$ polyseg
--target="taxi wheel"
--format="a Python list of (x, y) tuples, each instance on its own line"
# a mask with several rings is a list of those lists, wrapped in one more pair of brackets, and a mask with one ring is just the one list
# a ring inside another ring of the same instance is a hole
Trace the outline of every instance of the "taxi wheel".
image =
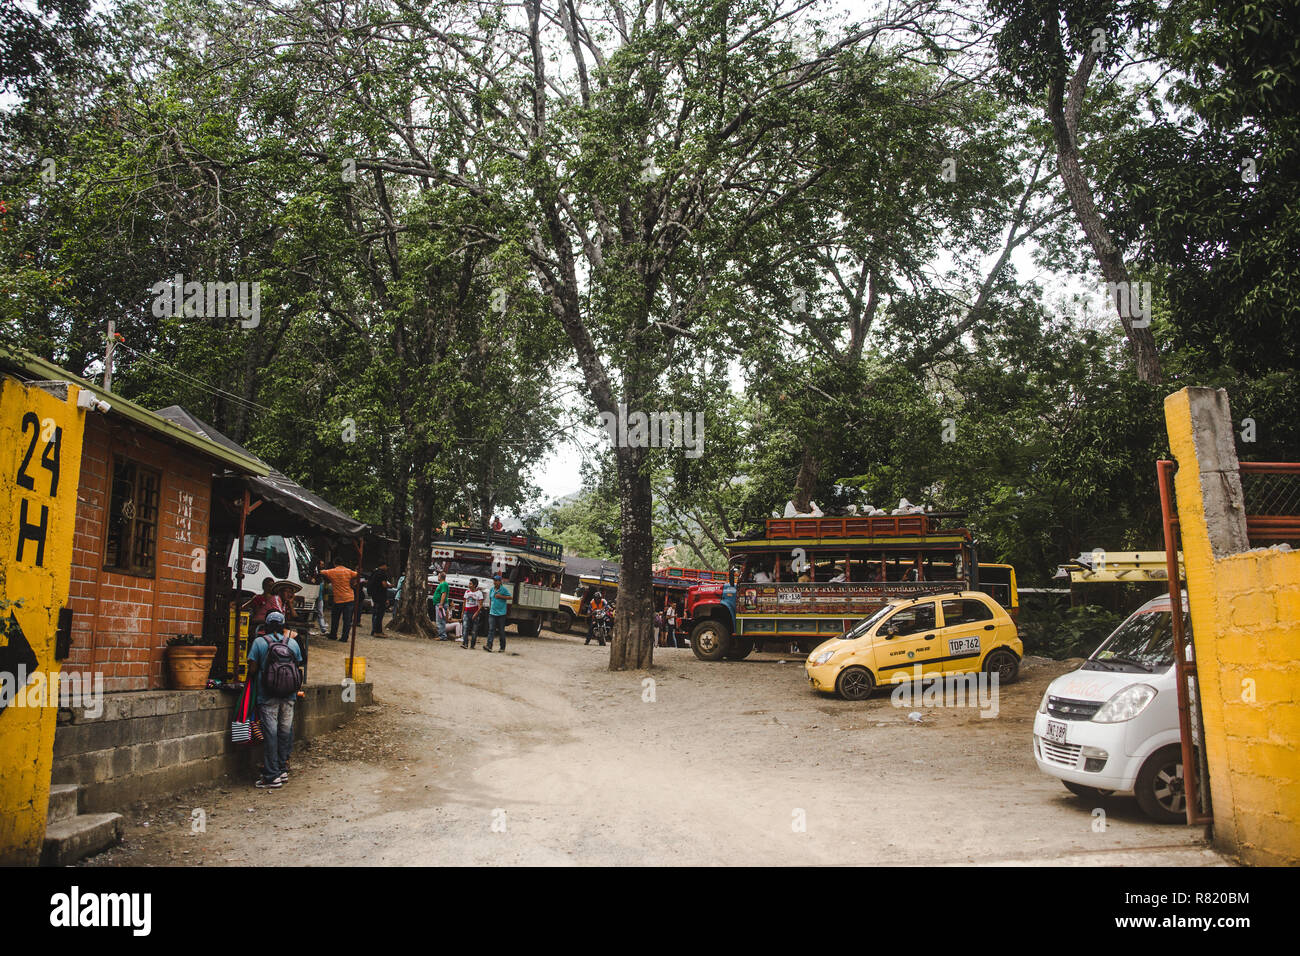
[(836, 690), (842, 698), (849, 701), (859, 701), (867, 699), (873, 691), (875, 686), (875, 680), (869, 671), (862, 667), (855, 666), (847, 668), (841, 672), (836, 681)]
[(1134, 792), (1139, 806), (1150, 818), (1163, 823), (1186, 823), (1186, 793), (1184, 783), (1183, 762), (1181, 746), (1173, 745), (1158, 750), (1148, 758), (1139, 772), (1135, 783)]
[(754, 649), (754, 641), (750, 639), (732, 637), (731, 646), (725, 657), (730, 660), (741, 660), (748, 656)]
[(1019, 660), (1014, 653), (1004, 648), (1000, 648), (990, 653), (985, 660), (983, 670), (987, 673), (998, 673), (1000, 684), (1008, 684), (1013, 682), (1018, 678)]
[(1072, 781), (1062, 780), (1064, 786), (1073, 794), (1080, 797), (1091, 799), (1097, 799), (1107, 797), (1114, 791), (1078, 784)]
[(690, 641), (693, 652), (699, 659), (706, 661), (717, 661), (722, 660), (730, 648), (732, 642), (729, 630), (724, 624), (713, 620), (705, 620), (696, 625), (691, 632)]

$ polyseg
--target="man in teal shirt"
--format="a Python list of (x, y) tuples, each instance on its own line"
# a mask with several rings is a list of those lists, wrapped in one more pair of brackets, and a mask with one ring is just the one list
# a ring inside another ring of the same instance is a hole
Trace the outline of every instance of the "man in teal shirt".
[(500, 653), (505, 653), (506, 647), (505, 625), (508, 606), (511, 596), (511, 589), (507, 586), (503, 585), (501, 573), (496, 573), (493, 577), (493, 585), (489, 592), (491, 600), (490, 605), (489, 625), (485, 650), (491, 652), (494, 632), (499, 634)]
[(447, 615), (449, 608), (449, 586), (446, 580), (445, 571), (438, 571), (438, 583), (433, 594), (435, 606), (435, 617), (438, 633), (438, 640), (445, 641), (449, 639), (446, 632)]

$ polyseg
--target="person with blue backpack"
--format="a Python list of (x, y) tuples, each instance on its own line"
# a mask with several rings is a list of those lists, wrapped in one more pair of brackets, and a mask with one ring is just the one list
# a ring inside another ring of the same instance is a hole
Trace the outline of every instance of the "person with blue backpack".
[(248, 654), (249, 679), (254, 680), (258, 715), (264, 738), (264, 764), (255, 786), (260, 789), (278, 789), (288, 780), (288, 761), (292, 750), (294, 706), (303, 676), (298, 666), (303, 657), (297, 641), (283, 633), (285, 616), (277, 610), (267, 614), (263, 633), (256, 638)]

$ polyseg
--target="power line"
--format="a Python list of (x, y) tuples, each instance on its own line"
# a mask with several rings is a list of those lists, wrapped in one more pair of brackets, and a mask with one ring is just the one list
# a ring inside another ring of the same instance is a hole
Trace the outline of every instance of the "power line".
[(271, 408), (262, 405), (195, 378), (169, 366), (150, 355), (141, 352), (120, 341), (115, 346), (125, 349), (133, 355), (161, 368), (197, 387), (212, 394), (228, 398), (250, 409), (258, 409), (270, 412), (275, 412)]
[[(149, 354), (141, 352), (118, 340), (115, 346), (125, 349), (133, 355), (208, 393), (234, 401), (248, 410), (259, 410), (274, 415), (289, 418), (301, 424), (318, 428), (335, 428), (338, 423), (306, 418), (286, 411), (265, 406), (235, 394), (176, 369)], [(537, 439), (495, 439), (454, 435), (449, 437), (443, 442), (467, 445), (491, 443), (504, 446), (527, 445), (535, 444)]]

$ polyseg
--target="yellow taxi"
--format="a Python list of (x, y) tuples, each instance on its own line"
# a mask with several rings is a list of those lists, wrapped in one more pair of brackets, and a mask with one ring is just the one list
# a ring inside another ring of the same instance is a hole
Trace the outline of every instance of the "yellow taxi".
[(1014, 621), (993, 598), (981, 591), (957, 591), (891, 602), (838, 638), (820, 644), (809, 656), (804, 665), (811, 685), (816, 691), (833, 692), (847, 700), (865, 700), (879, 684), (982, 671), (999, 674), (999, 684), (1015, 681), (1024, 649)]

